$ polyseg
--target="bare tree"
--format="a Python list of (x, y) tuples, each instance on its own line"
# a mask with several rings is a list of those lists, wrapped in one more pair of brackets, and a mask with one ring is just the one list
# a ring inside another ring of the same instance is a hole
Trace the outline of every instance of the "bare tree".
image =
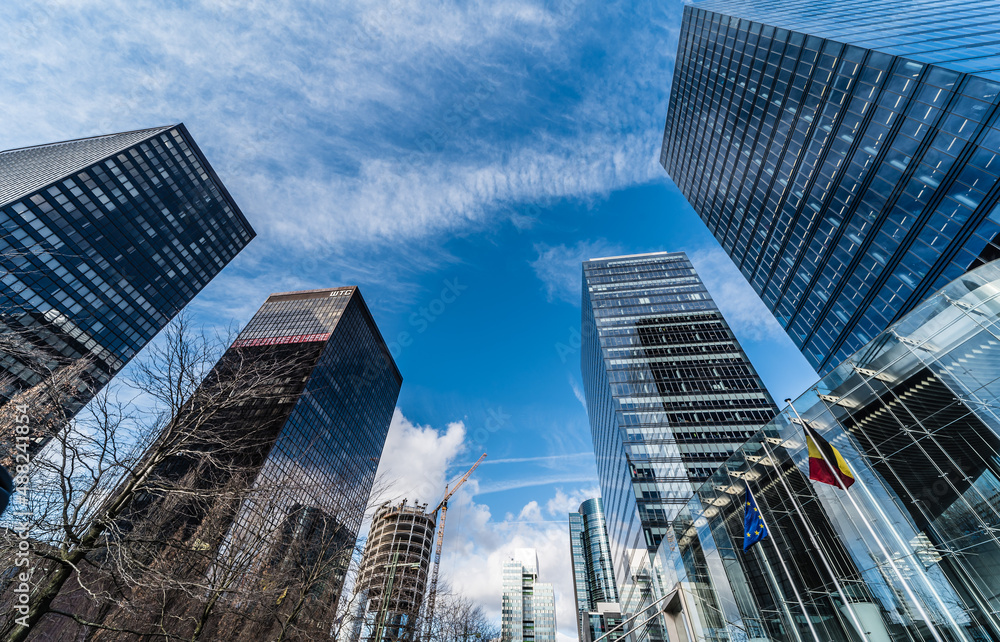
[[(204, 573), (218, 557), (220, 536), (245, 498), (249, 477), (266, 454), (272, 435), (244, 431), (235, 417), (257, 404), (285, 396), (295, 370), (279, 353), (228, 351), (215, 368), (220, 346), (204, 337), (194, 335), (185, 319), (176, 320), (137, 370), (132, 398), (123, 400), (110, 392), (99, 395), (70, 428), (59, 432), (56, 441), (32, 463), (31, 485), (20, 499), (18, 531), (30, 533), (29, 564), (34, 585), (26, 600), (16, 595), (0, 633), (10, 642), (25, 640), (46, 614), (63, 615), (101, 630), (178, 639), (160, 620), (152, 628), (132, 629), (88, 620), (97, 614), (92, 607), (83, 615), (59, 609), (53, 602), (68, 585), (91, 606), (139, 596), (149, 599), (150, 579), (172, 578), (164, 595), (197, 595), (207, 584)], [(196, 620), (186, 639), (197, 639), (208, 617)], [(16, 557), (20, 542), (8, 537), (6, 558)], [(62, 388), (53, 381), (51, 402), (56, 405)], [(229, 589), (223, 582), (220, 596)], [(0, 434), (9, 427), (0, 424)]]
[(482, 606), (465, 596), (452, 592), (445, 586), (438, 591), (433, 628), (429, 642), (483, 642), (499, 640), (501, 631), (499, 626), (487, 616)]

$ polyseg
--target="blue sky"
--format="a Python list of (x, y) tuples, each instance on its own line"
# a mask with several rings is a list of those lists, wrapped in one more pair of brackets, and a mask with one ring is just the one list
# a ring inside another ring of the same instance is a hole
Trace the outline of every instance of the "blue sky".
[(0, 149), (184, 121), (259, 234), (257, 238), (190, 306), (207, 325), (243, 324), (271, 291), (359, 284), (387, 340), (391, 342), (405, 380), (382, 466), (384, 476), (397, 480), (395, 494), (437, 502), (444, 480), (460, 474), (485, 448), (490, 457), (452, 505), (442, 574), (496, 615), (499, 610), (499, 561), (509, 547), (536, 546), (543, 580), (556, 583), (560, 632), (575, 637), (565, 511), (598, 491), (574, 334), (580, 326), (580, 260), (599, 256), (661, 250), (688, 251), (776, 399), (796, 395), (814, 381), (814, 375), (657, 164), (681, 7), (679, 2), (500, 1), (475, 3), (393, 1), (336, 6), (321, 2), (177, 2), (168, 6), (139, 2), (56, 0), (37, 3), (4, 3), (0, 19), (6, 26), (0, 49), (5, 72), (0, 79)]

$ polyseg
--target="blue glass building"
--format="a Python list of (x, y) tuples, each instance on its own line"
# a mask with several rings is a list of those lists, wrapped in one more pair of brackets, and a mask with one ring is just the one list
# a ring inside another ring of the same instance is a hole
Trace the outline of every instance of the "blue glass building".
[(710, 0), (695, 3), (697, 7), (827, 39), (968, 73), (1000, 82), (1000, 3), (994, 0), (869, 0), (865, 2), (827, 2), (792, 0)]
[(738, 342), (684, 253), (661, 252), (590, 260), (583, 265), (582, 372), (616, 584), (623, 612), (633, 614), (648, 604), (652, 588), (650, 554), (656, 550), (696, 484), (705, 480), (777, 410)]
[(583, 642), (597, 638), (604, 632), (603, 627), (608, 618), (598, 610), (598, 605), (604, 603), (614, 605), (616, 613), (618, 597), (601, 499), (595, 498), (584, 501), (576, 512), (569, 513), (569, 523), (571, 558), (573, 568), (575, 599), (579, 640)]
[[(975, 641), (1000, 639), (1000, 420), (996, 401), (1000, 394), (1000, 262), (993, 262), (963, 275), (926, 300), (831, 371), (758, 432), (690, 496), (655, 556), (657, 598), (668, 605), (662, 625), (678, 639), (729, 641), (759, 639), (793, 642), (810, 640)], [(803, 420), (840, 451), (856, 480), (849, 490), (810, 481)], [(743, 552), (743, 484), (749, 483), (770, 536)]]
[(0, 337), (5, 347), (0, 358), (1, 400), (40, 382), (46, 374), (85, 357), (90, 363), (65, 411), (72, 416), (191, 300), (256, 235), (183, 124), (168, 126), (0, 152), (0, 281)]
[(1000, 256), (1000, 158), (998, 28), (1000, 3), (939, 0), (882, 0), (859, 2), (709, 0), (685, 7), (660, 161), (676, 184), (806, 357), (822, 373), (826, 373), (933, 292), (971, 268)]

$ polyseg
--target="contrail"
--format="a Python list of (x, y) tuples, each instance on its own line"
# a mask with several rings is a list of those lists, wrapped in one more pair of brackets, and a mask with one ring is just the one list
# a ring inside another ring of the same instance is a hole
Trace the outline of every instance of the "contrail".
[[(577, 453), (543, 456), (536, 457), (514, 458), (494, 459), (492, 460), (488, 458), (481, 463), (481, 466), (493, 464), (523, 463), (575, 458), (586, 456), (593, 456), (593, 452), (581, 452)], [(461, 466), (466, 467), (471, 466), (473, 462), (458, 464), (451, 464), (451, 466)]]

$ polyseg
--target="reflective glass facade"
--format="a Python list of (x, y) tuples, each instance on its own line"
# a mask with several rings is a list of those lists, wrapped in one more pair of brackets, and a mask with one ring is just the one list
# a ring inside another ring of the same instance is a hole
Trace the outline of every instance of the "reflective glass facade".
[(618, 598), (601, 500), (600, 497), (584, 501), (576, 512), (569, 513), (569, 524), (572, 566), (574, 575), (575, 600), (580, 640), (584, 640), (591, 612), (596, 612), (598, 603), (616, 603)]
[(993, 80), (1000, 81), (1000, 3), (996, 0), (879, 0), (828, 2), (793, 0), (710, 0), (696, 3), (698, 8), (741, 17), (854, 45), (978, 75)]
[[(790, 2), (742, 3), (716, 1), (686, 6), (660, 160), (676, 184), (809, 361), (824, 374), (936, 290), (969, 269), (999, 256), (1000, 128), (997, 118), (1000, 82), (812, 34), (827, 32), (803, 17), (833, 3), (801, 2), (794, 21), (774, 7), (775, 22), (761, 23), (738, 15), (762, 16), (770, 5), (792, 6)], [(908, 19), (910, 6), (951, 3), (881, 2), (837, 4), (851, 15), (841, 15), (837, 33), (848, 39), (855, 15), (861, 22), (881, 5), (899, 5), (899, 13), (887, 12), (880, 28)], [(960, 17), (935, 13), (934, 25), (919, 37), (932, 41), (941, 22)], [(784, 20), (803, 31), (781, 28)]]
[(45, 357), (30, 358), (13, 349), (0, 356), (1, 398), (40, 382), (40, 373), (84, 356), (92, 360), (84, 384), (68, 411), (73, 414), (181, 310), (256, 235), (182, 124), (0, 152), (0, 331), (8, 341), (15, 335), (25, 345), (41, 350)]
[(292, 405), (257, 478), (257, 484), (276, 484), (285, 479), (296, 480), (282, 502), (288, 510), (276, 513), (273, 497), (267, 496), (267, 507), (255, 507), (252, 500), (237, 517), (229, 540), (238, 544), (245, 529), (250, 540), (258, 533), (278, 528), (286, 514), (294, 514), (303, 507), (318, 509), (339, 525), (338, 536), (353, 545), (363, 518), (402, 381), (401, 376), (357, 287), (272, 295), (242, 331), (233, 347), (239, 350), (266, 350), (293, 345), (311, 369), (300, 393), (289, 399)]
[[(143, 498), (129, 514), (132, 522), (185, 543), (189, 538), (204, 550), (252, 551), (255, 561), (248, 566), (266, 572), (270, 569), (310, 567), (285, 557), (301, 550), (342, 557), (346, 568), (363, 518), (402, 379), (357, 287), (272, 294), (219, 362), (212, 376), (224, 376), (226, 361), (279, 363), (274, 384), (282, 393), (223, 411), (198, 430), (235, 431), (233, 439), (248, 444), (215, 453), (215, 457), (179, 456), (155, 473), (174, 484), (187, 479), (198, 490), (209, 491), (239, 482), (237, 474), (264, 492), (252, 493), (233, 514), (196, 492), (188, 503), (170, 495)], [(205, 541), (203, 522), (209, 518), (219, 521), (220, 510), (233, 520), (217, 541)], [(316, 591), (321, 600), (336, 600), (343, 579), (341, 572)]]
[[(847, 490), (809, 480), (803, 425), (789, 407), (746, 443), (695, 492), (672, 525), (656, 556), (657, 590), (665, 594), (678, 589), (678, 606), (668, 611), (666, 626), (683, 640), (783, 640), (977, 641), (1000, 639), (1000, 417), (996, 400), (1000, 394), (1000, 264), (994, 262), (967, 274), (935, 294), (832, 371), (793, 403), (797, 413), (842, 453), (857, 481)], [(746, 552), (742, 551), (744, 482), (748, 482), (771, 535)]]
[(592, 260), (583, 263), (582, 371), (614, 572), (623, 612), (635, 614), (648, 598), (651, 580), (649, 557), (669, 531), (671, 520), (682, 509), (696, 484), (704, 480), (777, 411), (774, 404), (685, 254), (663, 252)]
[(554, 591), (551, 584), (538, 582), (538, 563), (536, 551), (532, 549), (517, 549), (511, 558), (505, 559), (502, 566), (501, 638), (504, 642), (555, 642), (556, 632), (555, 605)]

